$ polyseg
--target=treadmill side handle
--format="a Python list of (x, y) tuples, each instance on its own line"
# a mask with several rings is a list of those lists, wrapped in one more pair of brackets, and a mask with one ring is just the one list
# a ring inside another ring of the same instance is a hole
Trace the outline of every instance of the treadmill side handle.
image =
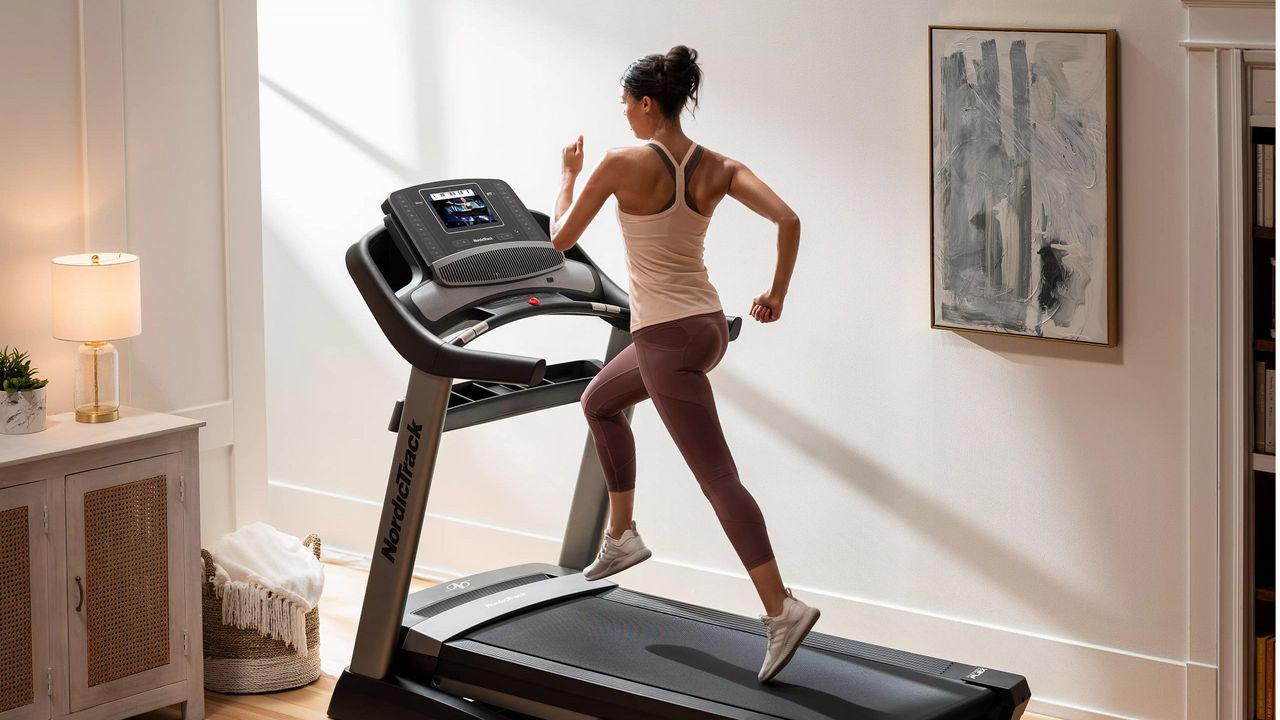
[(389, 432), (399, 433), (405, 400), (402, 398), (396, 401), (388, 427)]
[(742, 325), (742, 319), (738, 316), (726, 316), (729, 333), (729, 340), (733, 341), (737, 339), (741, 331)]
[(540, 384), (547, 364), (544, 359), (475, 350), (448, 344), (427, 330), (412, 316), (378, 269), (369, 248), (370, 240), (386, 230), (380, 226), (351, 246), (346, 253), (346, 264), (349, 273), (384, 334), (404, 359), (422, 372), (441, 377), (481, 380), (530, 386)]

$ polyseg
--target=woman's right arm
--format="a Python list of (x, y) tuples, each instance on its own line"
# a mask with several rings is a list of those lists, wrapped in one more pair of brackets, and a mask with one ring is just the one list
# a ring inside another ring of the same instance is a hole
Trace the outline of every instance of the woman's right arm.
[(551, 224), (550, 238), (554, 249), (565, 252), (577, 242), (617, 185), (620, 159), (617, 150), (609, 150), (590, 176), (576, 200), (573, 196), (575, 181), (582, 168), (582, 140), (581, 135), (576, 142), (565, 148), (562, 175), (562, 185), (554, 206), (555, 215)]
[(800, 236), (800, 221), (795, 212), (767, 185), (744, 165), (731, 160), (733, 169), (728, 194), (753, 211), (777, 225), (777, 259), (773, 280), (769, 290), (754, 298), (750, 314), (758, 321), (767, 323), (779, 319), (796, 261)]

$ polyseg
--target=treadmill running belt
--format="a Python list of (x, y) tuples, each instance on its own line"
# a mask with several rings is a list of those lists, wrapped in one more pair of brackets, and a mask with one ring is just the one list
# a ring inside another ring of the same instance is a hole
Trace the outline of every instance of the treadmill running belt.
[[(958, 720), (989, 717), (996, 707), (995, 693), (958, 681), (803, 645), (790, 663), (768, 686), (755, 680), (764, 655), (764, 636), (696, 620), (661, 613), (598, 597), (584, 597), (524, 613), (470, 632), (465, 639), (770, 716), (799, 720), (911, 719)], [(441, 657), (440, 673), (448, 675), (448, 644)]]

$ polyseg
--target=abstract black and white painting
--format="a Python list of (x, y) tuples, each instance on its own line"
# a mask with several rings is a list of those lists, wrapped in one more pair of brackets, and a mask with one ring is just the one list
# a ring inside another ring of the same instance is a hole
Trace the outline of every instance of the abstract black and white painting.
[(934, 327), (1029, 336), (1112, 346), (1117, 342), (1115, 227), (1115, 32), (930, 27), (932, 142), (932, 314)]

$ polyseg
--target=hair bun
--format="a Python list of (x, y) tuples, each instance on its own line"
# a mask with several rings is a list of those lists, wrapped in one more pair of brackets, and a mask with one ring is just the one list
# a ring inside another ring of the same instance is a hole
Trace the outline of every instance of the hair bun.
[(677, 45), (670, 49), (663, 58), (661, 64), (663, 73), (670, 76), (682, 77), (688, 75), (691, 68), (696, 65), (698, 52), (684, 45)]

